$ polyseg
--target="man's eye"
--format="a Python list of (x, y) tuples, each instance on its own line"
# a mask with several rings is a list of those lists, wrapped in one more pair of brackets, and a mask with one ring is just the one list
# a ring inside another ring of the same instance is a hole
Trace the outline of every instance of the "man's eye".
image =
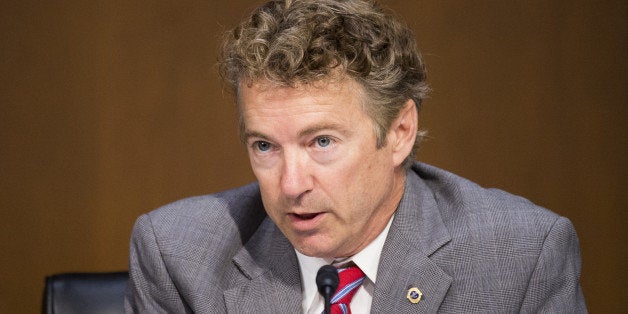
[(256, 145), (258, 150), (264, 152), (269, 151), (271, 148), (271, 144), (268, 142), (263, 141), (259, 141), (254, 144)]
[(318, 137), (316, 140), (317, 145), (321, 147), (325, 147), (329, 146), (332, 142), (332, 141), (329, 137), (321, 136), (322, 137)]

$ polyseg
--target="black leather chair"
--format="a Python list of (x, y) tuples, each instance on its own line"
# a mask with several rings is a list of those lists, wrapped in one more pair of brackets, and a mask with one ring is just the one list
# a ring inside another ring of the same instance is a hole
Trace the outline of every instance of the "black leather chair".
[(128, 272), (114, 272), (110, 273), (71, 273), (59, 274), (46, 277), (46, 284), (43, 303), (43, 313), (124, 313), (124, 297), (126, 285), (128, 278)]

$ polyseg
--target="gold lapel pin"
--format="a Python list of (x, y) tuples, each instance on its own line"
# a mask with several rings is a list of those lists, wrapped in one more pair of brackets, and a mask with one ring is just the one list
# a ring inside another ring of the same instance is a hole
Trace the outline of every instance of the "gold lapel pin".
[(408, 289), (407, 296), (407, 298), (411, 303), (416, 304), (421, 300), (422, 296), (422, 292), (416, 287), (411, 287), (413, 288)]

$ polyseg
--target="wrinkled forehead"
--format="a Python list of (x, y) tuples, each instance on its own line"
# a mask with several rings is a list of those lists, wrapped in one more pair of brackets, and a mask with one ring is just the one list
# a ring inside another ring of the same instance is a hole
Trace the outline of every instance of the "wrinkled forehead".
[[(279, 98), (284, 99), (301, 96), (316, 95), (324, 95), (339, 99), (338, 102), (331, 102), (335, 106), (346, 106), (346, 99), (356, 99), (357, 103), (366, 114), (369, 111), (365, 109), (367, 96), (365, 98), (364, 88), (354, 79), (347, 76), (341, 77), (332, 77), (310, 82), (294, 84), (289, 84), (262, 79), (241, 81), (238, 86), (236, 97), (236, 104), (238, 108), (238, 114), (240, 134), (242, 136), (246, 127), (244, 113), (248, 106), (246, 102), (251, 100), (251, 95), (264, 99), (270, 100)], [(255, 103), (264, 103), (258, 100)]]
[(306, 94), (315, 91), (323, 91), (331, 95), (349, 92), (354, 94), (357, 99), (359, 99), (361, 104), (365, 106), (365, 91), (362, 85), (354, 79), (346, 75), (335, 75), (313, 81), (301, 82), (282, 82), (272, 81), (264, 78), (252, 79), (243, 79), (238, 82), (235, 92), (236, 103), (240, 112), (242, 108), (242, 91), (246, 89), (261, 94), (274, 94), (278, 96), (285, 92)]

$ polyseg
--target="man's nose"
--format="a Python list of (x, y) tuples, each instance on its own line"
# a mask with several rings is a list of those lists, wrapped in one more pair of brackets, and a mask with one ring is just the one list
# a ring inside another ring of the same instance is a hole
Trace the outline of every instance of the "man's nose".
[(282, 191), (286, 197), (293, 199), (297, 198), (311, 189), (313, 184), (313, 180), (311, 174), (311, 166), (307, 155), (305, 152), (297, 151), (284, 151), (284, 156), (281, 183), (281, 187)]

